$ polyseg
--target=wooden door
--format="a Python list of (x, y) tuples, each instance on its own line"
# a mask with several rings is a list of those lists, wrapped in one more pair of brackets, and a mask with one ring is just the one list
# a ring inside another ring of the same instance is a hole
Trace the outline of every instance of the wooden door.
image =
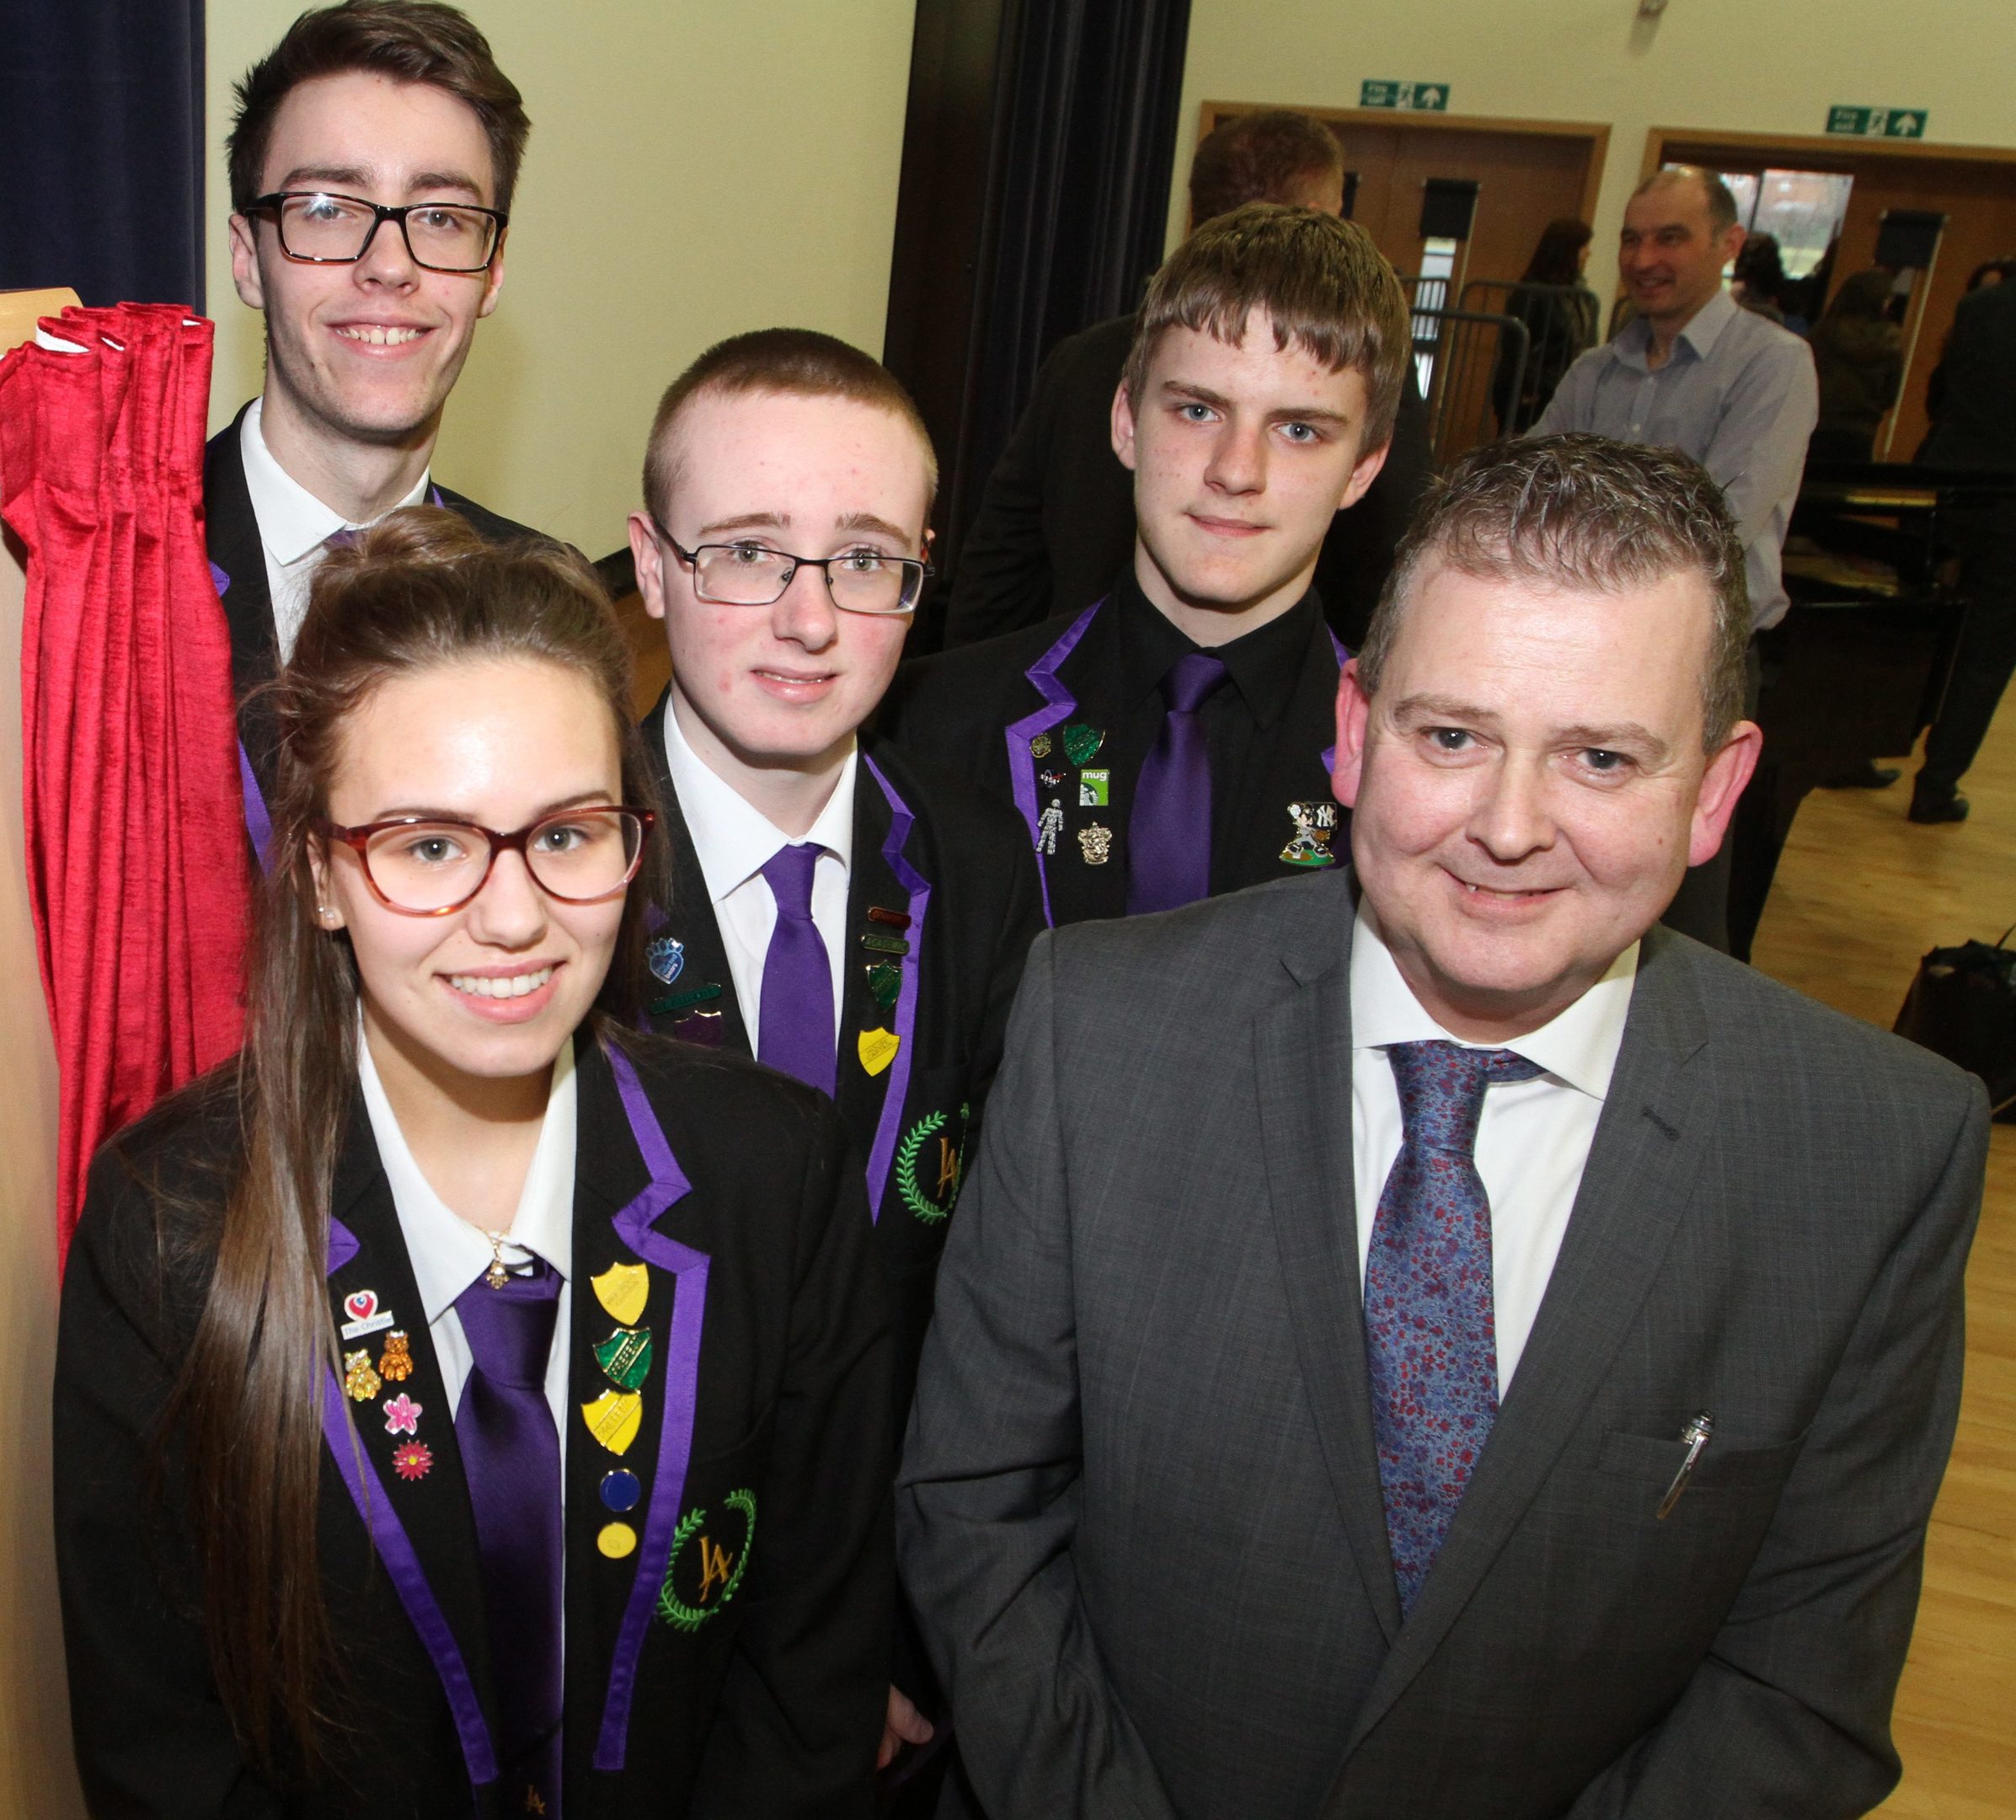
[[(1339, 136), (1347, 169), (1358, 174), (1352, 212), (1398, 271), (1409, 275), (1420, 270), (1423, 243), (1419, 231), (1424, 186), (1430, 177), (1475, 181), (1479, 187), (1471, 237), (1457, 269), (1462, 278), (1512, 280), (1521, 276), (1545, 223), (1559, 216), (1591, 219), (1609, 131), (1598, 123), (1527, 121), (1398, 114), (1382, 110), (1309, 109)], [(1206, 102), (1203, 110), (1202, 131), (1254, 108)]]
[(1920, 279), (1904, 329), (1908, 363), (1897, 406), (1877, 435), (1877, 458), (1910, 461), (1928, 427), (1925, 393), (1970, 274), (1984, 261), (2016, 253), (2016, 162), (2008, 153), (1988, 148), (1951, 154), (1915, 147), (1903, 152), (1765, 136), (1697, 138), (1669, 130), (1653, 134), (1646, 161), (1699, 163), (1719, 169), (1789, 169), (1843, 172), (1853, 183), (1832, 273), (1832, 284), (1872, 265), (1883, 215), (1898, 210), (1934, 211), (1948, 217), (1928, 280)]

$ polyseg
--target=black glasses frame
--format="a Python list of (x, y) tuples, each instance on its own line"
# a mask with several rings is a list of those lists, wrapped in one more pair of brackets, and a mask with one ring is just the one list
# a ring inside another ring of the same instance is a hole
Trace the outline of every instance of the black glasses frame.
[[(348, 847), (356, 853), (367, 888), (382, 907), (398, 914), (424, 918), (444, 916), (466, 907), (484, 889), (500, 851), (516, 851), (525, 865), (527, 876), (545, 895), (564, 903), (586, 905), (609, 901), (624, 892), (638, 874), (656, 816), (653, 811), (621, 804), (596, 804), (553, 812), (509, 833), (447, 816), (406, 816), (348, 827), (320, 819), (314, 827), (325, 839)], [(396, 902), (382, 890), (371, 868), (368, 843), (373, 836), (393, 828), (434, 826), (483, 835), (488, 844), (488, 859), (478, 882), (463, 897), (435, 909), (417, 909)], [(586, 816), (627, 816), (640, 824), (637, 847), (622, 880), (608, 891), (587, 897), (572, 897), (554, 891), (539, 878), (531, 861), (527, 843), (549, 824), (579, 820)]]
[[(507, 212), (477, 205), (436, 201), (390, 206), (339, 192), (318, 190), (277, 190), (254, 199), (243, 211), (249, 215), (258, 211), (270, 213), (284, 255), (302, 263), (355, 264), (366, 255), (379, 228), (388, 220), (397, 222), (409, 257), (424, 270), (465, 275), (488, 271), (495, 257), (509, 222)], [(373, 211), (374, 217), (356, 252), (346, 258), (297, 254), (287, 244), (283, 204), (289, 200), (324, 197)], [(437, 265), (420, 257), (413, 247), (407, 217), (414, 211), (447, 206), (489, 217), (493, 224), (493, 236), (484, 260), (473, 266)]]
[(901, 603), (896, 608), (884, 612), (849, 606), (841, 601), (834, 591), (830, 565), (847, 560), (851, 552), (822, 559), (800, 556), (780, 550), (767, 550), (789, 565), (777, 592), (766, 602), (725, 600), (703, 592), (699, 579), (699, 556), (710, 550), (732, 551), (745, 546), (736, 543), (702, 543), (688, 550), (653, 516), (651, 522), (677, 557), (693, 570), (697, 597), (713, 604), (752, 607), (774, 605), (789, 589), (799, 566), (815, 567), (821, 571), (831, 602), (837, 610), (856, 613), (864, 617), (894, 618), (915, 613), (925, 580), (937, 572), (928, 559), (876, 554), (880, 561), (897, 564), (905, 570)]

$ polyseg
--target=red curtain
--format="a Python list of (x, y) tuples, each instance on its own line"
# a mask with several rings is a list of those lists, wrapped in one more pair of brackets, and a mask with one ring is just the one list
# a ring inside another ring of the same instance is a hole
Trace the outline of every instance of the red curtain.
[(25, 843), (40, 969), (61, 1073), (58, 1242), (66, 1251), (93, 1154), (104, 1138), (239, 1046), (243, 956), (249, 913), (249, 850), (240, 809), (227, 629), (204, 551), (201, 479), (212, 326), (171, 305), (68, 309), (43, 323), (44, 337), (0, 359), (0, 515), (26, 546), (28, 583), (22, 654)]

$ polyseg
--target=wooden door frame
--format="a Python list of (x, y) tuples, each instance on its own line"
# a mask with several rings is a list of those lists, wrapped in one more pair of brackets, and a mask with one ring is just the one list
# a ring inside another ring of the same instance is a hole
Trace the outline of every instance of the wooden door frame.
[(1789, 135), (1693, 127), (1653, 126), (1647, 130), (1639, 180), (1653, 174), (1665, 161), (1668, 144), (1676, 142), (1720, 146), (1741, 152), (1783, 153), (1845, 160), (1869, 156), (1896, 158), (2016, 165), (2016, 147), (1991, 147), (1874, 138), (1843, 135)]
[[(1592, 219), (1604, 173), (1612, 129), (1608, 122), (1560, 120), (1420, 112), (1411, 110), (1310, 106), (1297, 110), (1340, 129), (1348, 155), (1349, 133), (1353, 123), (1369, 129), (1433, 130), (1441, 129), (1580, 140), (1590, 147), (1580, 212), (1585, 220)], [(1217, 115), (1245, 114), (1284, 106), (1283, 103), (1206, 100), (1199, 104), (1198, 136), (1200, 142), (1215, 126)]]

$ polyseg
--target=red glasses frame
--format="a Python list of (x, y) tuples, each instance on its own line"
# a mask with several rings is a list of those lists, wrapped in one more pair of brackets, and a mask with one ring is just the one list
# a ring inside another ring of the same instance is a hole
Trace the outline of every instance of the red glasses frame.
[[(635, 878), (657, 816), (653, 811), (622, 804), (598, 804), (555, 811), (509, 833), (451, 817), (410, 815), (348, 827), (323, 819), (316, 823), (316, 831), (324, 838), (356, 851), (368, 890), (382, 906), (395, 913), (425, 918), (448, 915), (465, 907), (485, 888), (500, 851), (516, 851), (533, 885), (557, 902), (583, 906), (606, 902), (622, 894)], [(454, 902), (431, 909), (414, 909), (396, 902), (386, 895), (372, 872), (367, 846), (372, 837), (392, 828), (436, 826), (482, 835), (488, 845), (488, 859), (474, 887)], [(529, 841), (544, 827), (590, 816), (626, 816), (639, 824), (638, 843), (623, 877), (612, 889), (589, 897), (571, 897), (553, 890), (540, 879), (527, 851)]]

